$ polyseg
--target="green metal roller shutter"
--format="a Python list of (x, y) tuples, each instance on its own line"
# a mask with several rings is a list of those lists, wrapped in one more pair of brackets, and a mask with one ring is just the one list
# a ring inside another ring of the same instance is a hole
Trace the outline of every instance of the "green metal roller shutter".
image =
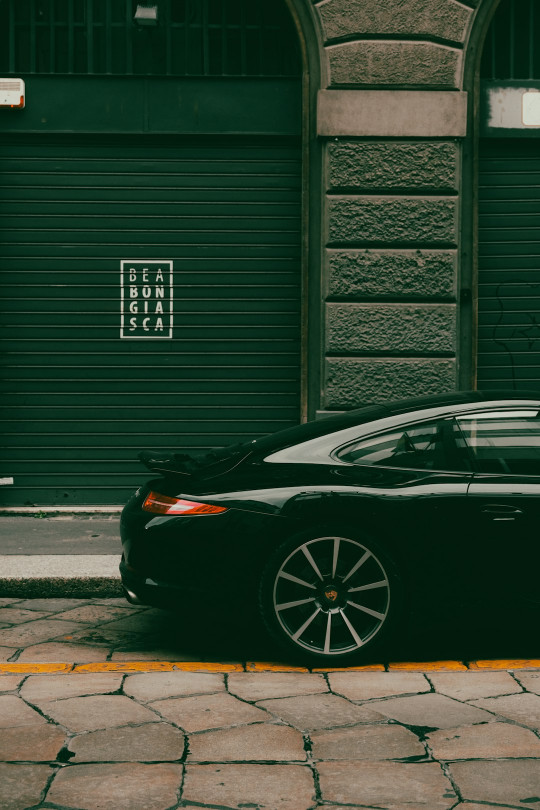
[(504, 387), (520, 389), (540, 386), (540, 146), (536, 139), (532, 142), (507, 140), (482, 142), (479, 172), (478, 388), (487, 390)]
[[(300, 153), (297, 141), (275, 138), (136, 138), (23, 137), (0, 143), (0, 239), (2, 367), (2, 476), (14, 476), (15, 486), (2, 488), (3, 502), (19, 504), (122, 503), (146, 475), (135, 455), (140, 448), (178, 448), (186, 451), (220, 447), (299, 423), (300, 412)], [(170, 340), (121, 340), (120, 335), (120, 260), (160, 259), (174, 262), (174, 337)]]

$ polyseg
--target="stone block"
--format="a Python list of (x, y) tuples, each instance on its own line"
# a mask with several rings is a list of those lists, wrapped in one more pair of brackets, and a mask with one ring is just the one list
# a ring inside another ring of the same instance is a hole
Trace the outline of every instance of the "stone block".
[(463, 42), (471, 15), (471, 10), (450, 0), (414, 0), (404, 3), (383, 3), (378, 0), (333, 0), (332, 3), (322, 4), (319, 8), (326, 39), (349, 38), (354, 34), (393, 35), (402, 35), (406, 37), (434, 37), (454, 42)]
[(261, 709), (241, 701), (226, 693), (194, 697), (174, 698), (155, 701), (151, 705), (161, 716), (179, 726), (188, 732), (202, 731), (258, 722), (264, 722), (270, 719), (268, 714)]
[(289, 673), (269, 672), (247, 673), (232, 673), (228, 679), (228, 688), (230, 692), (244, 700), (253, 701), (262, 700), (266, 698), (276, 698), (329, 692), (324, 676), (318, 674), (304, 673)]
[(29, 675), (20, 691), (22, 697), (32, 703), (38, 704), (52, 700), (116, 692), (121, 687), (123, 675), (119, 673), (90, 673), (92, 674)]
[(21, 682), (25, 676), (16, 674), (0, 674), (0, 693), (10, 692), (16, 690)]
[(187, 761), (201, 762), (279, 761), (304, 761), (306, 757), (301, 733), (285, 726), (269, 724), (256, 724), (248, 726), (202, 733), (190, 736), (190, 753)]
[(378, 760), (405, 759), (411, 757), (425, 757), (425, 748), (414, 733), (398, 725), (365, 725), (311, 733), (313, 758), (317, 760)]
[(516, 670), (514, 673), (515, 677), (524, 688), (529, 692), (540, 695), (540, 671), (534, 672), (529, 672)]
[(18, 663), (29, 662), (84, 663), (105, 662), (109, 651), (105, 648), (59, 641), (57, 642), (48, 642), (31, 645), (25, 648), (17, 660)]
[(264, 707), (276, 717), (302, 731), (316, 730), (360, 723), (374, 723), (385, 720), (384, 715), (371, 707), (355, 705), (341, 697), (331, 694), (324, 695), (303, 696), (262, 701), (257, 705)]
[(479, 723), (487, 723), (496, 719), (488, 712), (477, 708), (434, 693), (407, 697), (391, 698), (387, 700), (374, 701), (369, 704), (372, 709), (377, 711), (389, 718), (403, 724), (413, 726), (425, 726), (438, 729), (443, 728), (451, 728)]
[(57, 805), (80, 808), (80, 810), (113, 810), (113, 808), (124, 808), (128, 810), (165, 810), (178, 805), (178, 794), (182, 781), (183, 769), (181, 765), (172, 763), (148, 764), (134, 763), (106, 764), (101, 763), (74, 765), (63, 769), (58, 772), (47, 795), (47, 802)]
[(460, 89), (461, 52), (456, 49), (428, 42), (404, 42), (373, 40), (365, 40), (357, 42), (350, 42), (326, 48), (330, 64), (331, 85), (343, 87), (349, 85), (418, 87), (427, 86), (431, 88), (452, 89)]
[(399, 695), (429, 692), (431, 687), (425, 676), (419, 673), (386, 672), (382, 673), (362, 672), (337, 672), (327, 674), (332, 691), (341, 695), (352, 701), (364, 701), (372, 699)]
[(40, 714), (25, 703), (21, 698), (14, 695), (2, 695), (0, 698), (0, 728), (31, 726), (45, 724), (46, 720)]
[(14, 625), (29, 621), (29, 620), (42, 618), (50, 614), (46, 612), (41, 612), (6, 606), (1, 608), (0, 609), (0, 622), (5, 623), (5, 625)]
[(5, 810), (24, 810), (39, 805), (51, 775), (51, 769), (49, 765), (41, 764), (28, 764), (0, 763), (1, 807)]
[(0, 646), (0, 662), (7, 662), (17, 651), (18, 647), (8, 647)]
[(122, 762), (135, 761), (151, 762), (156, 761), (177, 761), (182, 758), (185, 746), (185, 738), (181, 731), (165, 723), (148, 723), (142, 726), (107, 729), (87, 733), (70, 740), (69, 749), (76, 755), (69, 761), (74, 764), (81, 762), (105, 762), (111, 759)]
[(525, 693), (493, 698), (488, 698), (474, 701), (474, 705), (494, 713), (500, 716), (533, 729), (540, 731), (540, 696), (535, 694)]
[(540, 739), (531, 731), (506, 723), (498, 723), (493, 723), (456, 728), (451, 731), (444, 730), (431, 733), (426, 736), (428, 745), (437, 760), (499, 759), (516, 758), (540, 758)]
[(72, 609), (55, 615), (55, 618), (84, 623), (98, 624), (123, 617), (132, 615), (132, 611), (128, 607), (122, 607), (111, 605), (92, 604)]
[(365, 245), (376, 243), (389, 246), (393, 244), (406, 245), (411, 243), (419, 247), (452, 246), (457, 243), (457, 200), (452, 198), (432, 198), (428, 199), (405, 197), (366, 197), (337, 196), (328, 198), (328, 239), (330, 244), (337, 247), (349, 244)]
[(0, 630), (0, 645), (5, 646), (13, 646), (20, 647), (54, 639), (60, 636), (80, 628), (77, 623), (53, 619), (43, 619), (39, 618), (32, 621), (27, 621), (21, 624), (12, 626), (8, 629)]
[(225, 690), (224, 678), (223, 674), (173, 671), (172, 672), (142, 673), (128, 676), (124, 684), (124, 693), (143, 701), (152, 701), (165, 698), (193, 695), (211, 694)]
[(340, 189), (382, 190), (387, 189), (453, 191), (457, 189), (458, 148), (455, 143), (433, 142), (423, 142), (405, 143), (387, 142), (375, 143), (339, 140), (329, 142), (327, 149), (327, 182), (329, 190)]
[(326, 803), (331, 802), (359, 807), (368, 807), (380, 810), (437, 810), (449, 810), (457, 803), (457, 797), (449, 780), (443, 773), (438, 763), (359, 762), (350, 760), (349, 762), (323, 762), (318, 765), (322, 798)]
[(350, 358), (333, 358), (327, 360), (325, 395), (325, 407), (330, 410), (339, 410), (384, 402), (389, 400), (451, 391), (455, 389), (456, 379), (455, 361), (451, 359), (367, 358), (362, 359)]
[(492, 802), (505, 807), (509, 805), (513, 807), (533, 807), (538, 804), (540, 796), (540, 760), (525, 759), (521, 760), (472, 761), (451, 763), (448, 768), (460, 792), (462, 799), (480, 802)]
[(64, 730), (51, 724), (27, 726), (23, 729), (19, 727), (2, 729), (0, 736), (0, 761), (4, 762), (23, 761), (35, 762), (54, 761), (64, 744), (66, 734)]
[(389, 355), (402, 355), (455, 353), (456, 314), (455, 305), (451, 304), (432, 305), (428, 304), (348, 304), (328, 303), (327, 308), (327, 350), (336, 354), (345, 353), (360, 355), (366, 353), (377, 353)]
[(467, 134), (467, 112), (468, 100), (467, 93), (462, 91), (403, 89), (397, 90), (392, 88), (372, 89), (356, 87), (345, 89), (320, 89), (317, 96), (317, 134), (325, 138), (348, 137), (416, 138), (425, 140), (431, 138), (464, 138)]
[(75, 732), (91, 731), (104, 728), (151, 722), (156, 720), (156, 714), (124, 696), (115, 695), (113, 696), (98, 696), (78, 697), (41, 703), (40, 707), (43, 712), (54, 721)]
[(279, 808), (279, 810), (309, 810), (316, 804), (315, 788), (310, 770), (306, 765), (281, 764), (277, 765), (252, 764), (199, 765), (190, 763), (186, 768), (182, 797), (184, 804), (189, 807), (191, 803), (198, 806), (237, 808)]
[(508, 672), (481, 672), (467, 671), (469, 672), (430, 673), (429, 677), (437, 692), (462, 701), (505, 695), (522, 692), (520, 687)]
[(394, 298), (407, 297), (434, 297), (451, 299), (455, 298), (457, 270), (456, 265), (456, 252), (452, 250), (427, 251), (373, 250), (349, 250), (327, 249), (328, 280), (328, 295), (348, 297), (390, 296)]

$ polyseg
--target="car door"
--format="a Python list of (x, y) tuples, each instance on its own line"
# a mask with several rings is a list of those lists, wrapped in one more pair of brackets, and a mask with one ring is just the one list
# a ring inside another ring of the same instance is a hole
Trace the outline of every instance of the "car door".
[(361, 507), (356, 496), (349, 506), (360, 516), (365, 530), (382, 539), (390, 546), (418, 588), (427, 595), (434, 592), (445, 595), (459, 591), (457, 580), (461, 572), (459, 561), (471, 541), (465, 517), (468, 487), (472, 479), (470, 460), (456, 442), (456, 426), (451, 417), (406, 424), (351, 442), (335, 451), (333, 459), (349, 466), (335, 468), (336, 476), (356, 487), (359, 494), (369, 500), (369, 514), (365, 500)]
[(494, 591), (503, 597), (518, 598), (540, 603), (540, 589), (538, 575), (540, 563), (540, 412), (535, 408), (514, 408), (501, 410), (492, 410), (456, 417), (463, 440), (470, 454), (475, 470), (468, 494), (468, 514), (474, 539), (465, 565), (474, 564), (479, 588)]

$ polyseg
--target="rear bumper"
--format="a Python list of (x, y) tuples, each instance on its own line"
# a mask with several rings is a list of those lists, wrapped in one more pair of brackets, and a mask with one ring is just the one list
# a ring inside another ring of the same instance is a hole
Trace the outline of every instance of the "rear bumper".
[(180, 607), (195, 596), (202, 594), (202, 589), (194, 588), (187, 589), (173, 586), (169, 583), (159, 582), (133, 571), (122, 559), (119, 566), (122, 585), (127, 601), (132, 604), (147, 605), (166, 608), (176, 608)]

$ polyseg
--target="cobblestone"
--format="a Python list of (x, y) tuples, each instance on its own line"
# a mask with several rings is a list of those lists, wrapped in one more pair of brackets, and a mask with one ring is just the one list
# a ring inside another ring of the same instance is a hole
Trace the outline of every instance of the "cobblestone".
[(449, 810), (458, 801), (450, 781), (443, 773), (439, 765), (435, 763), (408, 764), (393, 762), (324, 762), (319, 765), (320, 781), (323, 800), (369, 807), (377, 806), (377, 810), (407, 810), (424, 808), (428, 810)]
[(437, 692), (456, 699), (464, 701), (522, 692), (521, 687), (508, 672), (450, 672), (448, 673), (432, 673), (429, 677)]
[(184, 734), (176, 728), (166, 723), (149, 723), (143, 726), (115, 728), (95, 731), (75, 737), (70, 743), (69, 748), (75, 755), (71, 761), (75, 763), (80, 762), (98, 762), (113, 759), (120, 762), (135, 761), (147, 762), (158, 761), (178, 761), (183, 757), (185, 742)]
[[(471, 662), (387, 662), (370, 670), (314, 671), (259, 657), (238, 657), (239, 641), (215, 634), (216, 647), (209, 643), (205, 659), (194, 655), (201, 643), (195, 632), (180, 641), (172, 635), (174, 625), (164, 612), (131, 607), (120, 600), (2, 600), (0, 604), (10, 631), (24, 629), (19, 646), (0, 646), (0, 805), (3, 810), (44, 810), (49, 807), (149, 810), (211, 807), (301, 810), (374, 807), (385, 810), (487, 810), (535, 806), (540, 800), (540, 674), (538, 658)], [(61, 624), (76, 628), (54, 636)]]
[(264, 707), (275, 716), (297, 728), (306, 731), (354, 724), (364, 722), (374, 722), (385, 719), (383, 715), (365, 706), (357, 706), (338, 696), (329, 694), (314, 696), (308, 696), (261, 701), (257, 704)]
[(378, 673), (366, 673), (362, 679), (355, 678), (356, 672), (341, 672), (339, 673), (329, 673), (328, 680), (333, 691), (353, 701), (364, 701), (369, 699), (408, 694), (416, 694), (430, 691), (430, 685), (425, 676), (419, 673), (388, 672), (382, 675)]
[(427, 694), (401, 698), (395, 698), (384, 701), (374, 701), (369, 705), (374, 709), (387, 717), (407, 725), (440, 728), (448, 728), (476, 723), (488, 722), (495, 719), (489, 712), (454, 700), (445, 696), (434, 694)]
[(505, 718), (540, 731), (540, 695), (526, 693), (528, 694), (523, 694), (492, 698), (475, 701), (475, 705), (501, 716)]

